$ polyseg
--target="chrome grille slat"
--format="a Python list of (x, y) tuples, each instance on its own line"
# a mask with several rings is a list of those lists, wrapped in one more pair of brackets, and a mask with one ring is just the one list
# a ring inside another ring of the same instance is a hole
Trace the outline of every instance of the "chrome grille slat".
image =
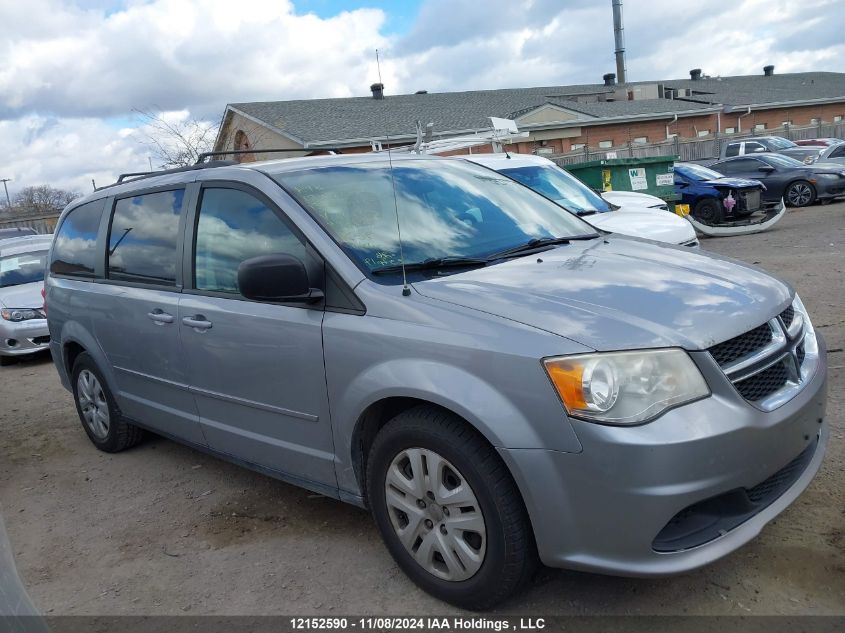
[(805, 355), (803, 347), (804, 319), (800, 313), (796, 314), (794, 307), (790, 306), (773, 319), (743, 334), (711, 347), (708, 351), (743, 398), (752, 403), (760, 402), (789, 387), (795, 387), (800, 381), (801, 368)]

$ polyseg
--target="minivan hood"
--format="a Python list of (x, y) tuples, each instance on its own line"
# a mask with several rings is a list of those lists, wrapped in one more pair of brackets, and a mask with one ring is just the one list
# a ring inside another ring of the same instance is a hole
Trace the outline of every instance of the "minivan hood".
[(788, 285), (749, 265), (687, 248), (656, 244), (622, 236), (609, 236), (588, 241), (576, 241), (555, 249), (491, 266), (412, 284), (421, 295), (495, 315), (548, 331), (600, 351), (675, 346), (691, 350), (705, 349), (768, 321), (790, 303), (792, 292)]
[(44, 285), (43, 281), (36, 282), (6, 287), (0, 288), (0, 306), (8, 308), (40, 308), (43, 304), (43, 300), (41, 292)]

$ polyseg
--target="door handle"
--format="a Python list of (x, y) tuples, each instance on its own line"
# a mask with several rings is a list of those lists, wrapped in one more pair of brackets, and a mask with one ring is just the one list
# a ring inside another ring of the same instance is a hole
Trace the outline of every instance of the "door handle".
[(212, 328), (212, 322), (208, 321), (203, 315), (195, 315), (191, 317), (184, 317), (182, 320), (183, 325), (191, 327), (197, 331), (204, 331)]
[(154, 322), (159, 325), (170, 324), (174, 322), (174, 317), (160, 309), (155, 309), (146, 315)]

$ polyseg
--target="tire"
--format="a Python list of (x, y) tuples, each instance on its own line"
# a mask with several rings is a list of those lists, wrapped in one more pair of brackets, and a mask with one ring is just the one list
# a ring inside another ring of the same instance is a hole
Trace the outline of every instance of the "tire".
[(784, 192), (784, 197), (787, 205), (799, 208), (811, 205), (816, 200), (816, 191), (812, 184), (803, 180), (799, 180), (789, 184)]
[[(370, 451), (367, 468), (367, 490), (370, 507), (385, 544), (400, 568), (421, 588), (439, 599), (462, 608), (482, 610), (495, 606), (518, 591), (531, 577), (537, 565), (537, 553), (532, 528), (519, 491), (500, 457), (484, 438), (458, 417), (434, 407), (420, 406), (402, 413), (386, 424), (377, 435)], [(437, 475), (426, 471), (438, 458), (442, 460)], [(449, 495), (462, 497), (454, 506), (444, 502)], [(400, 537), (402, 528), (410, 531), (404, 535), (408, 548)], [(388, 482), (401, 481), (401, 486), (388, 486)], [(431, 561), (425, 567), (417, 558)], [(455, 525), (469, 526), (462, 530)]]
[(694, 209), (693, 214), (696, 220), (708, 225), (716, 225), (720, 223), (724, 220), (724, 213), (721, 205), (718, 200), (711, 198), (707, 198), (697, 203)]
[(88, 353), (82, 352), (76, 358), (72, 372), (71, 381), (76, 409), (83, 428), (91, 441), (99, 450), (109, 453), (120, 452), (137, 444), (144, 438), (144, 431), (138, 427), (128, 423), (124, 420), (108, 387), (94, 361)]
[(16, 361), (15, 357), (10, 356), (0, 355), (0, 366), (9, 366), (15, 363)]

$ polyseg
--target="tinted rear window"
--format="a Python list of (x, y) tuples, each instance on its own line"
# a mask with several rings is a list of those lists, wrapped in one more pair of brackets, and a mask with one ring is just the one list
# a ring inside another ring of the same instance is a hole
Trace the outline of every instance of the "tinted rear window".
[(117, 280), (160, 285), (173, 286), (176, 282), (178, 228), (184, 194), (184, 189), (146, 194), (118, 200), (115, 205), (108, 242), (108, 278)]
[(103, 199), (82, 205), (70, 211), (63, 221), (56, 236), (52, 252), (52, 256), (50, 269), (52, 273), (72, 275), (93, 276), (96, 262), (96, 239), (104, 204)]

